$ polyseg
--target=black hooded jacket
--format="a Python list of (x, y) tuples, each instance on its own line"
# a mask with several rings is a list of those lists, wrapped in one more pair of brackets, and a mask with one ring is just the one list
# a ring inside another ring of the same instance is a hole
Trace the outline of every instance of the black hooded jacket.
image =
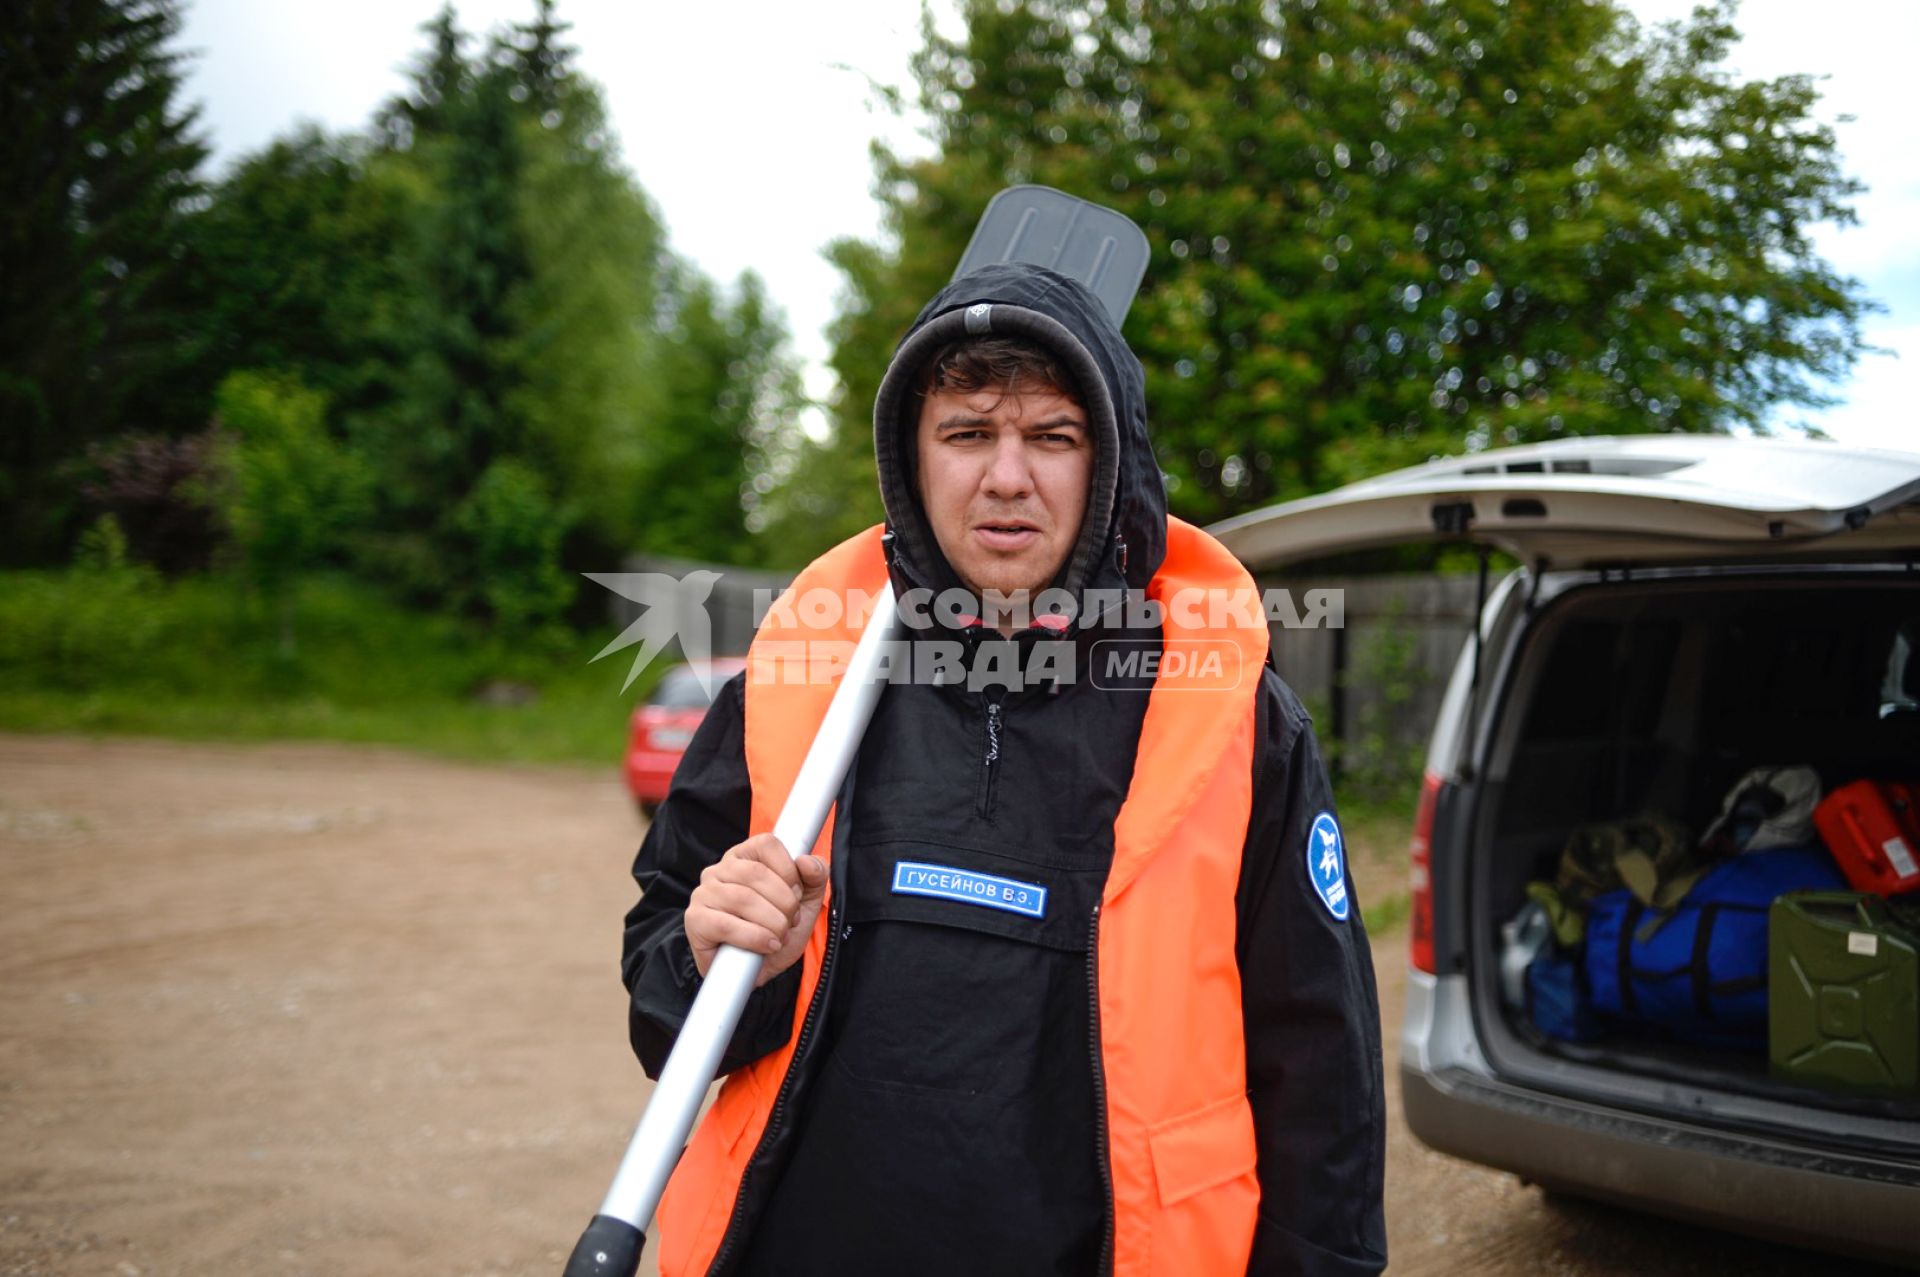
[[(1085, 1274), (1109, 1270), (1111, 1206), (1103, 1141), (1090, 915), (1113, 853), (1113, 823), (1130, 785), (1151, 679), (999, 687), (901, 684), (884, 692), (840, 798), (833, 853), (828, 956), (783, 1093), (748, 1169), (714, 1271), (754, 1273)], [(1384, 1129), (1379, 1022), (1371, 959), (1356, 903), (1338, 920), (1316, 892), (1306, 861), (1311, 824), (1334, 806), (1309, 719), (1270, 667), (1258, 692), (1253, 801), (1236, 898), (1248, 1083), (1258, 1142), (1261, 1201), (1251, 1274), (1368, 1274), (1385, 1266), (1382, 1184)], [(1141, 369), (1096, 298), (1073, 280), (1034, 266), (999, 266), (969, 274), (933, 299), (901, 345), (876, 402), (876, 458), (888, 517), (890, 569), (899, 589), (955, 585), (914, 495), (912, 441), (921, 372), (937, 350), (970, 333), (1015, 334), (1045, 344), (1074, 379), (1095, 446), (1092, 488), (1081, 532), (1057, 583), (1073, 594), (1145, 587), (1166, 552), (1163, 484), (1148, 441)], [(627, 916), (623, 964), (633, 1048), (656, 1077), (699, 985), (681, 918), (702, 869), (750, 833), (742, 678), (726, 685), (690, 746), (634, 864), (642, 899)], [(1053, 908), (1033, 922), (890, 892), (886, 872), (904, 857), (1045, 885)], [(799, 964), (754, 992), (721, 1066), (729, 1072), (781, 1047), (793, 1031)], [(974, 626), (944, 634), (978, 664), (1062, 635), (1035, 629), (1006, 638)], [(1116, 619), (1083, 607), (1064, 636), (1084, 649)]]

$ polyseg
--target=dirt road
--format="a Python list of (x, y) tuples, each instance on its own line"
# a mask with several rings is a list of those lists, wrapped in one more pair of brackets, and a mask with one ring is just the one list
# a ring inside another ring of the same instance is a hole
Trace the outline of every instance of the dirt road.
[[(458, 765), (378, 750), (320, 746), (234, 747), (0, 735), (0, 1275), (552, 1275), (602, 1195), (644, 1097), (644, 1079), (627, 1052), (615, 962), (639, 823), (612, 772)], [(1402, 993), (1402, 945), (1397, 935), (1378, 944), (1393, 1117), (1387, 1203), (1396, 1274), (1782, 1273), (1808, 1271), (1813, 1258), (1596, 1207), (1548, 1205), (1535, 1189), (1422, 1150), (1399, 1124), (1393, 1053)], [(1360, 858), (1362, 899), (1398, 887), (1396, 854)]]

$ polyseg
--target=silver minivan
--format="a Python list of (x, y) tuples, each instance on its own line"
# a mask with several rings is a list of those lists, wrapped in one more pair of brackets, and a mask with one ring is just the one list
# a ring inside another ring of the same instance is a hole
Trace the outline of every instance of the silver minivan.
[(1794, 1243), (1891, 1261), (1920, 1262), (1920, 1094), (1851, 1094), (1776, 1077), (1766, 1054), (1624, 1031), (1576, 1042), (1543, 1035), (1501, 990), (1502, 927), (1525, 906), (1527, 883), (1549, 876), (1574, 829), (1654, 810), (1697, 832), (1711, 823), (1730, 786), (1756, 766), (1805, 763), (1832, 785), (1858, 776), (1920, 778), (1920, 456), (1813, 441), (1663, 435), (1565, 440), (1444, 459), (1236, 518), (1211, 529), (1258, 575), (1365, 548), (1439, 538), (1491, 546), (1523, 564), (1483, 591), (1478, 628), (1465, 643), (1433, 727), (1411, 849), (1410, 968), (1401, 1058), (1405, 1120), (1426, 1145), (1555, 1189)]

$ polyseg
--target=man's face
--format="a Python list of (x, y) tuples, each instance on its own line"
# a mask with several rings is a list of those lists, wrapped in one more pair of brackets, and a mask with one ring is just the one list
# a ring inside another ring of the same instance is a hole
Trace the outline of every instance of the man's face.
[(1072, 549), (1086, 510), (1093, 466), (1093, 448), (1084, 411), (1076, 401), (1052, 388), (1021, 385), (1009, 390), (997, 386), (971, 392), (936, 390), (924, 399), (917, 430), (919, 496), (940, 549), (963, 583), (975, 593), (1038, 591), (1050, 585)]

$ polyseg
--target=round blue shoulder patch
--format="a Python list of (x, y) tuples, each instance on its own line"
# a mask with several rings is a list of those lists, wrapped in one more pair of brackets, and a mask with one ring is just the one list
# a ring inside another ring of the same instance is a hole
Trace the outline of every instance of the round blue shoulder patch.
[(1344, 921), (1349, 917), (1349, 896), (1345, 878), (1343, 837), (1332, 812), (1322, 811), (1315, 818), (1310, 829), (1307, 852), (1307, 867), (1314, 890), (1335, 920)]

